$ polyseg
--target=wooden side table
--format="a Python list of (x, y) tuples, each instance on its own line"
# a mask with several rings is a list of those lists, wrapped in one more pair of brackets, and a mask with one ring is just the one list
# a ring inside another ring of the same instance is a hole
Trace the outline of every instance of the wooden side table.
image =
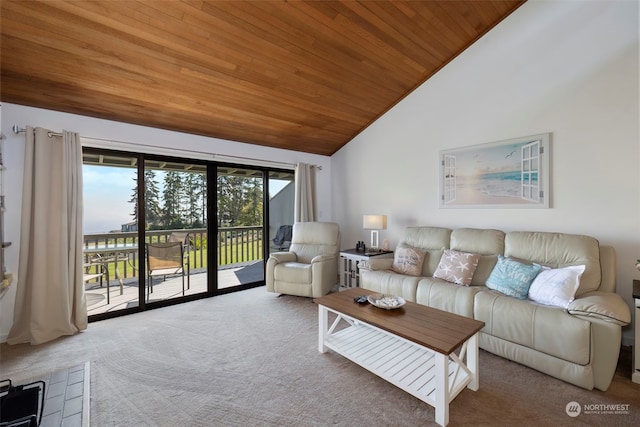
[(635, 321), (634, 326), (635, 332), (634, 355), (633, 371), (632, 376), (632, 382), (640, 384), (640, 280), (633, 280), (633, 295), (635, 306), (634, 313)]
[(349, 249), (340, 251), (340, 263), (339, 267), (340, 283), (340, 287), (344, 289), (345, 288), (359, 287), (359, 272), (358, 267), (360, 262), (367, 261), (374, 257), (377, 258), (393, 258), (393, 251), (381, 251), (377, 253), (372, 253), (357, 251), (354, 249)]

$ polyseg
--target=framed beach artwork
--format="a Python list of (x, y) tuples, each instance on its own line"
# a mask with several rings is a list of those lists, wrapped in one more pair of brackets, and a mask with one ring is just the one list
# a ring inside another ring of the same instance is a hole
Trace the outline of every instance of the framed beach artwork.
[(524, 137), (440, 151), (440, 208), (549, 208), (549, 155), (550, 133), (546, 133)]

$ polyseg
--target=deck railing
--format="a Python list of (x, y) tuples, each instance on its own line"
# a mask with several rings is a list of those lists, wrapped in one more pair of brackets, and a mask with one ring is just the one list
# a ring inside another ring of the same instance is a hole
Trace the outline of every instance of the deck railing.
[[(263, 259), (263, 226), (245, 226), (243, 227), (227, 227), (218, 229), (217, 238), (215, 243), (217, 251), (217, 266), (221, 267)], [(128, 247), (138, 247), (138, 251), (130, 251), (117, 263), (121, 278), (134, 277), (138, 275), (139, 256), (144, 253), (144, 244), (139, 245), (137, 232), (111, 232), (113, 233), (89, 234), (84, 234), (84, 247), (87, 252), (87, 257), (91, 255), (90, 249)], [(207, 268), (207, 255), (209, 244), (205, 227), (196, 229), (150, 230), (145, 232), (145, 243), (158, 243), (167, 242), (172, 232), (189, 233), (185, 249), (189, 254), (190, 270)], [(115, 265), (109, 266), (111, 276), (115, 269)], [(85, 261), (90, 261), (88, 257)]]

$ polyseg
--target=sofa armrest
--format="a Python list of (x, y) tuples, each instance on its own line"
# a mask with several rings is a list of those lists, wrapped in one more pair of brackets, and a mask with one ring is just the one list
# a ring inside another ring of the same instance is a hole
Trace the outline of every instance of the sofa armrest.
[(311, 259), (312, 278), (311, 289), (313, 298), (318, 298), (329, 293), (338, 281), (338, 264), (336, 255), (317, 255)]
[(391, 269), (394, 260), (391, 258), (384, 258), (376, 259), (374, 258), (367, 261), (361, 261), (358, 265), (358, 269), (364, 269), (373, 271), (382, 270), (387, 270)]
[(269, 258), (274, 260), (276, 264), (287, 262), (293, 262), (297, 260), (297, 257), (295, 253), (291, 252), (275, 252), (270, 254)]
[(270, 254), (269, 258), (267, 260), (265, 271), (265, 280), (266, 288), (268, 292), (275, 292), (275, 276), (274, 272), (277, 265), (281, 263), (290, 262), (295, 262), (297, 258), (296, 254), (292, 252), (275, 252)]
[(570, 314), (598, 318), (598, 319), (624, 326), (631, 322), (631, 315), (629, 307), (619, 295), (611, 292), (593, 291), (584, 294), (569, 304), (568, 311)]

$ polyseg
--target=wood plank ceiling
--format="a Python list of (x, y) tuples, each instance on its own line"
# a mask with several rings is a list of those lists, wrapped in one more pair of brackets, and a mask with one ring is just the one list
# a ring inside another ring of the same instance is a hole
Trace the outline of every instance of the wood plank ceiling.
[(333, 154), (375, 120), (522, 4), (522, 0), (472, 1), (176, 1), (1, 1), (1, 101), (248, 143), (326, 155)]

